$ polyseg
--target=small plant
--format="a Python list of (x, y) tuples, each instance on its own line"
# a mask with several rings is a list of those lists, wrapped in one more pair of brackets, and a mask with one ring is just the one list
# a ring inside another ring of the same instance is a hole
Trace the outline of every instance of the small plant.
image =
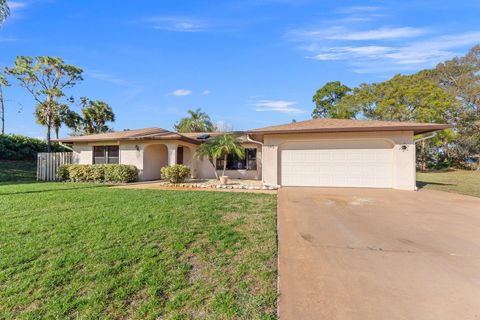
[(188, 178), (190, 177), (190, 169), (188, 166), (180, 164), (174, 164), (176, 165), (166, 166), (161, 168), (161, 174), (162, 178), (167, 180), (171, 182), (172, 183), (179, 183), (184, 181)]

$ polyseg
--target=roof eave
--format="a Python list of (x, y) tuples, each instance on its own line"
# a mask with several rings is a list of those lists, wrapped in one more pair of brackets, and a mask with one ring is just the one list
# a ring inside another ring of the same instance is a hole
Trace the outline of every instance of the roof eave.
[(310, 129), (270, 130), (255, 130), (247, 132), (249, 134), (258, 134), (262, 135), (273, 134), (290, 134), (313, 133), (324, 133), (347, 132), (374, 132), (397, 131), (412, 131), (416, 134), (420, 134), (447, 129), (453, 127), (452, 125), (444, 124), (437, 124), (439, 125), (419, 126), (414, 127), (410, 126), (386, 127), (369, 127), (347, 128), (326, 128)]

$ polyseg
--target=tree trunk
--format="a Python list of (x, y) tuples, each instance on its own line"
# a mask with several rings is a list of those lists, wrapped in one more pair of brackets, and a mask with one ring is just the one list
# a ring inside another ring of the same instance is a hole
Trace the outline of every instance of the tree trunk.
[(211, 158), (209, 158), (209, 160), (212, 165), (214, 169), (214, 173), (217, 180), (219, 179), (217, 172), (217, 169), (213, 159)]
[(3, 94), (1, 86), (0, 87), (0, 104), (1, 122), (1, 133), (2, 135), (5, 134), (5, 111), (4, 107)]
[(57, 126), (55, 126), (54, 131), (55, 131), (55, 135), (56, 139), (59, 139), (59, 127)]
[(224, 162), (222, 176), (225, 176), (225, 174), (227, 163), (227, 158), (228, 154), (226, 153), (225, 152), (224, 158)]
[(52, 116), (52, 109), (51, 102), (52, 104), (52, 99), (50, 95), (48, 95), (47, 98), (47, 107), (48, 109), (46, 111), (46, 125), (47, 129), (46, 132), (47, 152), (50, 153), (51, 151), (51, 136)]
[(448, 139), (449, 138), (445, 137), (443, 142), (444, 144), (445, 157), (450, 163), (450, 155), (449, 150)]
[(51, 151), (51, 115), (49, 114), (47, 114), (46, 121), (46, 134), (47, 152), (50, 153)]
[(425, 145), (425, 141), (422, 141), (421, 150), (421, 170), (422, 172), (426, 172), (427, 170), (426, 152), (425, 149), (426, 149)]

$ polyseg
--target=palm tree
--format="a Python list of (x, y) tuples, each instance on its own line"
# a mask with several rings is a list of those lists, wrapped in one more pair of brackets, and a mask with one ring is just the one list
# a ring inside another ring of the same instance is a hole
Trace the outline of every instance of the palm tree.
[(0, 0), (0, 25), (2, 25), (5, 20), (10, 14), (10, 10), (8, 4), (6, 0)]
[(56, 139), (60, 138), (59, 137), (59, 130), (62, 124), (66, 124), (69, 128), (76, 129), (78, 124), (78, 114), (70, 110), (67, 104), (62, 104), (54, 100), (50, 105), (50, 106), (45, 103), (41, 103), (37, 104), (34, 114), (37, 122), (39, 124), (47, 127), (47, 130), (54, 129)]
[(223, 134), (213, 139), (212, 144), (212, 154), (216, 160), (218, 158), (223, 158), (223, 169), (222, 176), (225, 176), (226, 167), (227, 165), (227, 159), (229, 154), (234, 154), (241, 158), (245, 158), (245, 150), (240, 144), (237, 138), (231, 134)]
[(210, 132), (215, 131), (215, 127), (212, 122), (209, 116), (204, 111), (203, 113), (199, 107), (198, 109), (194, 110), (188, 110), (187, 112), (190, 116), (182, 118), (179, 122), (174, 125), (174, 129), (178, 132)]
[(202, 160), (206, 158), (211, 164), (213, 168), (216, 179), (218, 180), (218, 175), (216, 169), (215, 161), (214, 148), (213, 141), (209, 141), (204, 143), (199, 146), (194, 154), (195, 158)]
[(84, 130), (83, 128), (84, 134), (92, 134), (106, 132), (110, 131), (110, 129), (107, 125), (107, 122), (115, 122), (115, 116), (111, 107), (106, 103), (102, 101), (96, 100), (89, 100), (85, 98), (82, 98), (82, 103), (84, 106), (82, 109), (83, 120)]

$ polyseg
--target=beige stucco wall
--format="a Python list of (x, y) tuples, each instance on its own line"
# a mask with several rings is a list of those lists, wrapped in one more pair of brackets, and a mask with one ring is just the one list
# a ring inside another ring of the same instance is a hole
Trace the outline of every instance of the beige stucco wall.
[[(115, 141), (96, 143), (75, 143), (73, 147), (73, 155), (74, 163), (83, 164), (92, 164), (93, 158), (93, 146), (98, 145), (119, 145), (119, 163), (124, 164), (135, 165), (139, 170), (139, 181), (150, 180), (161, 178), (159, 172), (161, 167), (168, 165), (169, 155), (172, 163), (175, 163), (176, 157), (176, 147), (183, 146), (183, 163), (191, 168), (193, 178), (210, 179), (215, 178), (214, 170), (211, 164), (207, 159), (201, 160), (195, 158), (194, 156), (197, 146), (186, 142), (173, 140), (164, 142), (156, 141), (121, 141), (120, 143)], [(260, 179), (262, 166), (261, 162), (262, 152), (260, 145), (245, 142), (244, 147), (249, 148), (257, 148), (257, 170), (227, 170), (226, 173), (230, 178), (241, 179)], [(221, 170), (217, 170), (218, 174), (221, 175)]]
[[(305, 134), (292, 134), (264, 135), (263, 158), (263, 183), (267, 185), (277, 185), (281, 183), (280, 178), (279, 166), (280, 162), (280, 151), (283, 145), (289, 142), (303, 142), (306, 144), (324, 141), (349, 140), (354, 144), (358, 142), (359, 145), (368, 146), (368, 140), (375, 139), (382, 139), (391, 142), (393, 159), (393, 188), (398, 189), (411, 190), (415, 190), (415, 148), (413, 138), (413, 132), (409, 131), (401, 132), (375, 132), (353, 133), (327, 133)], [(407, 145), (406, 151), (401, 149), (401, 145)]]

